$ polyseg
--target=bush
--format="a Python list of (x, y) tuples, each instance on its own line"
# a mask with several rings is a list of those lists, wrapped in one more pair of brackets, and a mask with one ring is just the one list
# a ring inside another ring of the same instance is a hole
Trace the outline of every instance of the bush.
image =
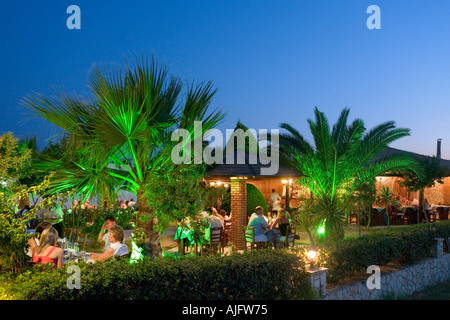
[[(247, 185), (247, 216), (251, 216), (257, 206), (262, 206), (265, 214), (267, 215), (268, 211), (268, 206), (267, 202), (262, 194), (257, 187), (249, 183)], [(228, 214), (231, 210), (231, 187), (229, 187), (223, 197), (221, 205), (221, 209), (224, 209)]]
[(247, 184), (247, 215), (251, 217), (251, 214), (255, 212), (255, 208), (258, 206), (262, 206), (264, 211), (264, 214), (267, 215), (268, 213), (268, 205), (263, 195), (256, 186), (255, 186), (251, 184)]
[(436, 222), (437, 232), (430, 230), (430, 224), (411, 225), (406, 228), (394, 228), (383, 230), (371, 235), (365, 235), (358, 238), (345, 239), (333, 245), (323, 246), (318, 247), (321, 266), (329, 268), (327, 280), (330, 283), (335, 283), (348, 277), (365, 274), (368, 266), (373, 265), (383, 266), (389, 263), (412, 264), (429, 257), (434, 243), (433, 238), (440, 237), (450, 237), (450, 221)]
[(69, 275), (65, 267), (52, 271), (40, 265), (20, 275), (6, 274), (0, 277), (0, 296), (4, 299), (35, 299), (39, 300), (56, 299), (82, 300), (86, 299), (137, 300), (147, 299), (154, 300), (252, 300), (297, 299), (311, 298), (311, 294), (306, 281), (305, 265), (299, 251), (281, 250), (265, 250), (241, 254), (235, 253), (228, 256), (188, 257), (177, 259), (160, 258), (154, 259), (145, 258), (142, 262), (131, 264), (127, 260), (100, 262), (94, 264), (78, 263), (81, 270), (81, 288), (69, 290), (66, 285)]

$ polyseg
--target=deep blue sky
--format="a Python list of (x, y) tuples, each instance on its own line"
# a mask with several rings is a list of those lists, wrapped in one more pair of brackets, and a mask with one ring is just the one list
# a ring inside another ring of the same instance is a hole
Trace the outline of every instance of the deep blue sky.
[[(219, 90), (213, 104), (223, 108), (229, 115), (219, 129), (234, 128), (238, 117), (248, 127), (256, 129), (276, 129), (282, 121), (290, 123), (308, 138), (307, 118), (312, 118), (314, 106), (325, 112), (333, 124), (343, 107), (349, 107), (351, 119), (361, 117), (369, 128), (388, 120), (394, 120), (398, 126), (410, 128), (413, 133), (390, 146), (429, 155), (436, 154), (436, 138), (442, 138), (442, 156), (450, 160), (450, 0), (370, 0), (326, 0), (269, 1), (265, 0), (151, 1), (81, 1), (21, 1), (1, 0), (0, 5), (1, 58), (0, 63), (0, 134), (12, 130), (18, 138), (37, 133), (42, 146), (46, 144), (45, 140), (59, 131), (42, 120), (28, 117), (18, 102), (32, 91), (50, 95), (52, 85), (87, 95), (87, 76), (92, 64), (122, 64), (124, 60), (142, 52), (152, 53), (169, 67), (171, 73), (189, 81), (212, 80)], [(67, 8), (71, 3), (81, 7), (81, 30), (70, 30), (66, 28)], [(368, 30), (366, 8), (373, 3), (381, 8), (381, 30)]]

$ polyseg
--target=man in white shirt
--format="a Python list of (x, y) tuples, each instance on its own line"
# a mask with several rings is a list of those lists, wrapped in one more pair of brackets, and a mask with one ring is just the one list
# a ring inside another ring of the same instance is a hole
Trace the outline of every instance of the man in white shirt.
[(211, 226), (211, 228), (223, 227), (223, 224), (221, 220), (215, 215), (213, 213), (212, 209), (208, 209), (208, 215), (205, 219), (208, 221)]
[(122, 256), (128, 254), (128, 250), (127, 245), (123, 243), (124, 237), (123, 229), (120, 226), (116, 225), (110, 228), (108, 235), (110, 244), (109, 248), (103, 251), (103, 253), (97, 254), (91, 254), (90, 257), (93, 260), (104, 261), (114, 256)]
[(272, 189), (272, 193), (270, 197), (271, 202), (272, 206), (272, 217), (277, 216), (278, 212), (278, 199), (280, 196), (276, 191), (275, 189)]

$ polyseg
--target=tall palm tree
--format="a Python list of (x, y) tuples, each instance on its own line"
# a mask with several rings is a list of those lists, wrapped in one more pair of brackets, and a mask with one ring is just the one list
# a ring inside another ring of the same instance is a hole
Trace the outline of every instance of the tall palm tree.
[[(184, 101), (179, 100), (184, 85), (177, 77), (168, 78), (167, 68), (143, 56), (140, 62), (137, 58), (135, 66), (126, 65), (125, 71), (115, 68), (102, 68), (94, 67), (89, 77), (89, 88), (93, 97), (85, 99), (59, 91), (56, 98), (47, 98), (36, 93), (24, 100), (24, 105), (41, 117), (60, 127), (66, 135), (68, 145), (64, 163), (59, 163), (58, 179), (59, 189), (75, 186), (84, 191), (112, 197), (119, 187), (125, 188), (137, 195), (138, 211), (138, 228), (143, 236), (143, 241), (153, 256), (162, 256), (156, 220), (147, 195), (144, 191), (153, 173), (157, 171), (172, 170), (175, 166), (171, 159), (171, 150), (175, 144), (171, 139), (171, 133), (175, 130), (181, 128), (188, 130), (193, 140), (218, 124), (224, 117), (223, 111), (216, 109), (209, 113), (211, 101), (216, 92), (210, 82), (193, 85), (188, 85)], [(194, 131), (194, 121), (202, 121), (202, 132)]]
[(417, 164), (413, 159), (401, 154), (377, 158), (378, 154), (387, 148), (388, 144), (398, 139), (409, 135), (409, 129), (396, 128), (394, 122), (390, 121), (380, 124), (367, 132), (362, 119), (356, 119), (349, 125), (347, 124), (349, 109), (344, 108), (335, 124), (331, 130), (327, 118), (315, 107), (315, 121), (308, 119), (309, 127), (314, 140), (314, 145), (307, 142), (301, 134), (289, 124), (283, 123), (279, 126), (289, 132), (280, 136), (280, 154), (282, 162), (306, 176), (298, 181), (309, 188), (312, 194), (317, 200), (316, 212), (325, 222), (327, 240), (338, 239), (344, 237), (343, 226), (344, 222), (343, 217), (344, 213), (343, 200), (355, 191), (357, 187), (379, 175), (402, 168), (416, 170)]

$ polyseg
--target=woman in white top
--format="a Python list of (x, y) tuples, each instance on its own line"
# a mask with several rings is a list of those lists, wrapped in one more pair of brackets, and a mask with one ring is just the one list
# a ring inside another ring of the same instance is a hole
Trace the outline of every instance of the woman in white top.
[(99, 254), (94, 253), (90, 255), (91, 260), (104, 261), (114, 256), (122, 256), (128, 253), (127, 245), (123, 243), (124, 234), (122, 228), (118, 225), (110, 228), (108, 235), (110, 243), (110, 247), (103, 252)]

